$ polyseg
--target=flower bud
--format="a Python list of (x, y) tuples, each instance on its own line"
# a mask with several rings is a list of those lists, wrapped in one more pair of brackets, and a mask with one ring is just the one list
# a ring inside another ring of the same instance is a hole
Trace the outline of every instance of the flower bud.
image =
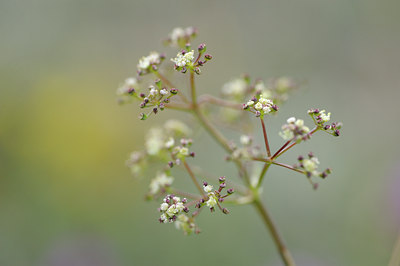
[(229, 214), (229, 210), (225, 208), (222, 209), (224, 210), (222, 210), (224, 214)]
[(205, 52), (206, 50), (206, 44), (203, 43), (198, 46), (198, 51), (201, 52)]
[(207, 61), (212, 59), (213, 58), (212, 55), (208, 54), (205, 54), (204, 57), (206, 60)]
[(233, 194), (234, 193), (234, 189), (232, 188), (231, 188), (227, 190), (228, 195), (229, 194)]
[(223, 176), (219, 178), (219, 182), (221, 183), (225, 182), (226, 179), (225, 176)]
[(179, 91), (175, 88), (171, 88), (170, 90), (171, 94), (177, 94), (178, 92)]
[(142, 120), (146, 120), (147, 119), (147, 115), (143, 113), (140, 113), (139, 115), (139, 119)]

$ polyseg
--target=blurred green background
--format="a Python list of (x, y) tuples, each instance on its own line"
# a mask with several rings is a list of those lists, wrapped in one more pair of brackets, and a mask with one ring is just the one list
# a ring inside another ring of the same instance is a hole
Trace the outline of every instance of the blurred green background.
[[(245, 71), (255, 77), (269, 78), (285, 75), (308, 81), (271, 120), (268, 130), (274, 150), (281, 142), (278, 132), (282, 123), (291, 115), (306, 119), (306, 110), (311, 107), (322, 107), (334, 113), (332, 119), (344, 122), (343, 135), (337, 139), (321, 133), (282, 160), (292, 164), (297, 155), (313, 150), (320, 160), (322, 167), (333, 167), (333, 174), (314, 192), (305, 179), (291, 172), (273, 168), (264, 185), (264, 197), (299, 265), (387, 265), (400, 223), (399, 99), (400, 49), (400, 2), (367, 0), (353, 1), (277, 1), (37, 1), (0, 1), (0, 265), (117, 265), (280, 265), (279, 257), (263, 224), (252, 207), (233, 207), (229, 215), (203, 213), (198, 222), (203, 231), (200, 235), (185, 237), (172, 226), (158, 224), (157, 203), (142, 200), (148, 185), (148, 176), (141, 182), (134, 180), (124, 162), (131, 151), (142, 149), (144, 135), (151, 125), (159, 124), (169, 117), (185, 117), (175, 112), (165, 112), (146, 122), (137, 120), (138, 108), (134, 105), (120, 106), (116, 104), (115, 90), (126, 77), (134, 75), (138, 59), (152, 50), (166, 51), (168, 56), (176, 55), (176, 51), (162, 47), (160, 42), (175, 26), (196, 26), (200, 33), (195, 43), (205, 42), (215, 59), (204, 68), (199, 80), (201, 90), (217, 95), (223, 83)], [(216, 175), (235, 176), (234, 166), (223, 162), (224, 153), (203, 133), (193, 148), (199, 155), (196, 163)], [(256, 136), (261, 141), (261, 131)]]

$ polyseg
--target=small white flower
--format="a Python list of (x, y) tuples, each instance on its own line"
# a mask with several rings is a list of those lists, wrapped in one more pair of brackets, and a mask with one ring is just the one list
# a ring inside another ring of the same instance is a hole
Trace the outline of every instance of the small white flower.
[(211, 208), (215, 206), (217, 203), (216, 199), (213, 193), (210, 193), (209, 196), (209, 198), (206, 203), (207, 207)]
[(314, 157), (310, 159), (304, 159), (302, 163), (304, 168), (307, 172), (309, 172), (313, 173), (317, 169), (319, 162), (317, 158), (315, 157)]
[(173, 182), (174, 178), (171, 176), (167, 176), (166, 173), (162, 172), (164, 173), (158, 173), (156, 177), (153, 179), (151, 181), (149, 186), (150, 190), (150, 194), (155, 194), (162, 188), (166, 186), (170, 186)]
[(178, 53), (176, 58), (171, 59), (171, 61), (175, 63), (176, 66), (180, 67), (184, 67), (191, 64), (194, 59), (194, 50), (190, 51), (192, 52), (188, 52), (184, 54), (180, 53)]
[(262, 103), (258, 102), (257, 102), (254, 107), (256, 110), (260, 111), (263, 107)]
[(149, 93), (149, 97), (153, 97), (157, 96), (159, 92), (158, 91), (158, 90), (153, 87), (152, 86)]
[(254, 101), (250, 100), (247, 102), (247, 106), (253, 106), (254, 105)]
[(163, 147), (164, 145), (164, 138), (162, 130), (158, 128), (153, 128), (149, 131), (145, 144), (146, 150), (149, 155), (157, 155)]
[(175, 202), (180, 202), (181, 201), (180, 197), (175, 196), (171, 199)]
[(296, 119), (295, 117), (291, 117), (287, 119), (287, 123), (291, 124), (295, 123)]
[(208, 193), (212, 191), (213, 190), (213, 186), (212, 185), (208, 185), (206, 186), (202, 186), (205, 188), (203, 188), (206, 193)]
[(169, 205), (168, 204), (164, 202), (164, 204), (163, 202), (160, 206), (160, 210), (162, 211), (166, 211), (168, 209)]
[(270, 113), (271, 112), (271, 108), (267, 106), (263, 108), (264, 113)]
[(222, 88), (222, 93), (225, 95), (237, 96), (241, 96), (245, 93), (247, 86), (247, 84), (245, 80), (241, 78), (238, 78), (224, 84)]
[(251, 137), (247, 135), (242, 135), (240, 138), (240, 140), (241, 144), (246, 146), (250, 144), (251, 142)]
[(142, 57), (139, 61), (138, 65), (137, 66), (138, 69), (144, 71), (148, 69), (150, 65), (157, 64), (161, 63), (160, 56), (157, 52), (152, 52), (146, 57)]
[(189, 151), (188, 148), (184, 147), (181, 147), (179, 151), (179, 154), (182, 156), (188, 156), (189, 155)]
[(325, 114), (326, 111), (325, 110), (321, 110), (319, 114), (323, 122), (327, 122), (330, 121), (330, 117), (331, 113)]
[(165, 147), (168, 149), (173, 147), (175, 143), (174, 138), (170, 137), (166, 143), (165, 142)]
[(161, 89), (160, 92), (161, 95), (167, 95), (168, 93), (169, 92), (165, 89)]
[(185, 30), (179, 27), (175, 28), (174, 28), (170, 35), (170, 39), (172, 43), (172, 44), (177, 45), (179, 40), (180, 39), (184, 37), (185, 35)]
[(185, 135), (186, 136), (191, 134), (191, 130), (187, 125), (182, 122), (178, 120), (169, 120), (164, 124), (164, 128), (170, 133), (181, 135)]

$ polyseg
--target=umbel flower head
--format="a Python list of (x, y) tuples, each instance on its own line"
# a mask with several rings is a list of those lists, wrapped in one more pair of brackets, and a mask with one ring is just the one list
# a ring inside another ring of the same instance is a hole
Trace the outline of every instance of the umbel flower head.
[(243, 104), (243, 109), (249, 111), (253, 113), (258, 117), (264, 117), (264, 115), (276, 112), (279, 108), (274, 104), (272, 100), (259, 96), (257, 97), (255, 96), (245, 104)]
[(340, 134), (340, 130), (342, 126), (342, 122), (335, 122), (331, 124), (325, 124), (330, 121), (330, 117), (331, 115), (330, 111), (327, 115), (325, 110), (314, 109), (310, 109), (308, 112), (309, 116), (310, 115), (318, 129), (325, 131), (325, 132), (334, 136), (339, 136)]
[(161, 64), (161, 62), (165, 59), (165, 55), (164, 54), (160, 54), (157, 52), (152, 51), (148, 56), (146, 56), (142, 57), (137, 65), (138, 73), (138, 75), (143, 75), (148, 73), (152, 71), (153, 70), (157, 70), (157, 66)]
[(308, 158), (304, 158), (303, 156), (299, 156), (298, 159), (299, 164), (292, 166), (296, 169), (299, 169), (304, 171), (304, 173), (308, 178), (315, 189), (317, 188), (317, 184), (313, 183), (310, 178), (313, 176), (318, 177), (325, 178), (331, 173), (331, 169), (329, 168), (328, 168), (321, 172), (318, 171), (318, 166), (320, 163), (317, 157), (315, 157), (311, 151), (308, 155)]
[(206, 192), (207, 197), (202, 199), (196, 204), (196, 208), (201, 208), (201, 207), (206, 206), (211, 210), (209, 211), (214, 212), (216, 206), (225, 214), (229, 213), (228, 209), (224, 208), (222, 208), (221, 204), (225, 199), (227, 197), (234, 193), (234, 191), (232, 188), (228, 189), (225, 195), (221, 195), (222, 192), (226, 187), (225, 177), (220, 177), (219, 180), (219, 186), (218, 190), (214, 190), (214, 187), (206, 182), (203, 182), (203, 186), (204, 192)]
[(298, 142), (298, 143), (302, 141), (302, 140), (306, 140), (310, 138), (310, 135), (308, 134), (310, 131), (308, 127), (304, 125), (304, 120), (300, 119), (295, 120), (297, 119), (294, 117), (290, 117), (292, 118), (287, 119), (287, 124), (282, 125), (282, 131), (279, 133), (282, 138), (287, 141), (292, 140)]
[(189, 27), (185, 28), (178, 27), (173, 29), (169, 36), (167, 40), (165, 40), (165, 44), (169, 45), (173, 47), (183, 48), (195, 38), (197, 34), (197, 29), (193, 27)]

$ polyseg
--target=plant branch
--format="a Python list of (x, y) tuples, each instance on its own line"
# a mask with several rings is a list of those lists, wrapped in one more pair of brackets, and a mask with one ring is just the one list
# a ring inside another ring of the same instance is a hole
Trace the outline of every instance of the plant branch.
[(259, 199), (254, 200), (254, 206), (261, 216), (272, 237), (281, 257), (284, 262), (286, 266), (295, 266), (295, 263), (289, 250), (287, 249), (283, 239), (282, 238), (279, 232), (270, 215), (267, 210)]
[[(285, 149), (275, 156), (275, 158), (278, 158), (279, 157), (287, 151), (297, 144), (299, 143), (295, 142), (293, 143)], [(320, 129), (317, 127), (316, 127), (308, 134), (312, 135), (317, 131)]]
[(289, 165), (277, 162), (269, 159), (259, 158), (252, 158), (252, 160), (257, 161), (265, 162), (265, 163), (277, 165), (283, 167), (300, 173), (305, 174), (305, 172), (303, 170), (297, 169)]
[(183, 161), (184, 166), (188, 172), (190, 176), (196, 187), (203, 196), (205, 196), (204, 192), (200, 184), (197, 180), (193, 172), (189, 166), (186, 161)]
[(201, 105), (207, 103), (214, 104), (216, 105), (234, 109), (239, 110), (243, 110), (242, 104), (224, 100), (213, 96), (211, 95), (202, 95), (199, 99), (198, 104)]
[(260, 174), (257, 185), (257, 188), (261, 187), (261, 185), (265, 175), (269, 168), (271, 164), (269, 163), (265, 163), (263, 168)]
[(393, 250), (390, 261), (388, 265), (389, 266), (399, 266), (400, 264), (400, 231), (394, 247)]
[[(166, 77), (159, 72), (157, 71), (152, 72), (161, 80), (171, 88), (176, 88)], [(179, 94), (178, 92), (178, 96), (182, 98), (181, 99), (186, 103), (189, 103), (189, 101), (184, 94), (180, 92)]]
[(279, 150), (277, 150), (271, 158), (272, 159), (274, 159), (289, 143), (290, 145), (291, 140), (287, 141)]
[[(265, 207), (262, 204), (258, 197), (253, 201), (253, 204), (259, 212), (267, 227), (271, 234), (275, 244), (286, 266), (296, 266), (289, 251), (286, 247), (282, 239), (279, 234), (277, 229)], [(190, 74), (190, 82), (192, 101), (192, 105), (194, 113), (207, 131), (229, 154), (233, 151), (228, 142), (225, 138), (206, 118), (202, 113), (197, 102), (195, 85), (194, 78), (194, 74), (192, 71)], [(238, 168), (239, 173), (246, 184), (250, 187), (250, 183), (246, 167), (242, 162), (238, 160), (233, 160)]]
[(271, 157), (271, 155), (268, 139), (266, 130), (264, 120), (263, 122), (263, 118), (260, 117), (260, 120), (262, 125), (264, 140), (267, 153), (268, 157)]

